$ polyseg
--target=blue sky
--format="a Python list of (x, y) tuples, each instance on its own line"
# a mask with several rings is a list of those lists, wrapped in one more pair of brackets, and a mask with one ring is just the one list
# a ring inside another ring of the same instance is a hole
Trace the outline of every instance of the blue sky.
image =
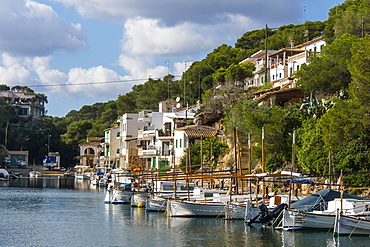
[[(161, 78), (168, 73), (168, 66), (164, 61), (169, 60), (170, 74), (179, 75), (191, 64), (181, 61), (199, 61), (214, 49), (222, 44), (234, 45), (237, 39), (247, 31), (264, 28), (267, 23), (270, 28), (290, 24), (299, 24), (305, 21), (323, 21), (327, 19), (329, 9), (345, 0), (220, 0), (134, 0), (2, 0), (2, 7), (0, 11), (0, 73), (0, 84), (30, 86), (35, 92), (47, 94), (49, 102), (47, 105), (48, 115), (62, 117), (72, 110), (79, 110), (82, 106), (117, 99), (118, 95), (123, 95), (130, 91), (134, 84), (145, 82), (149, 78)], [(112, 81), (122, 81), (118, 83), (103, 83)]]

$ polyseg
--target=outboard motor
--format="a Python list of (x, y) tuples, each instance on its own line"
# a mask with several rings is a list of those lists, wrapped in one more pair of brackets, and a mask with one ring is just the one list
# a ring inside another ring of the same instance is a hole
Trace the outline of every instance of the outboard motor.
[(288, 208), (288, 205), (286, 203), (282, 203), (282, 204), (277, 205), (275, 209), (271, 212), (272, 217), (274, 220), (273, 224), (275, 225), (273, 226), (277, 226), (280, 222), (282, 219), (282, 211), (287, 208)]
[(261, 204), (260, 206), (259, 204), (259, 208), (261, 212), (260, 211), (260, 216), (259, 218), (261, 223), (265, 223), (270, 222), (273, 218), (271, 214), (270, 214), (266, 205), (265, 204)]

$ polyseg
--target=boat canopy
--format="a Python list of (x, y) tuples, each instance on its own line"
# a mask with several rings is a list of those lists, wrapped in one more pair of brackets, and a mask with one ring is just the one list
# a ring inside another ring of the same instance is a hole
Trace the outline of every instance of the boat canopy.
[[(313, 186), (316, 184), (311, 180), (306, 178), (293, 178), (293, 183), (304, 183), (309, 184)], [(292, 179), (287, 179), (286, 182), (288, 184), (290, 184), (291, 180)]]
[[(309, 212), (315, 210), (320, 210), (318, 211), (326, 210), (327, 208), (327, 204), (328, 202), (333, 200), (336, 198), (340, 198), (340, 192), (332, 190), (324, 189), (323, 189), (297, 202), (291, 204), (290, 209), (293, 209), (299, 211)], [(365, 198), (345, 193), (343, 193), (343, 198), (361, 199), (366, 200), (370, 200), (367, 198)]]

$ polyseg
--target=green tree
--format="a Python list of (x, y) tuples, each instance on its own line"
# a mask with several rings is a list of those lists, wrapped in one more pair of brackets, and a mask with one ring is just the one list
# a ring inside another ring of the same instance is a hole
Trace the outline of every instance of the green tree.
[(261, 153), (262, 127), (264, 128), (265, 134), (265, 163), (266, 171), (273, 171), (287, 162), (291, 161), (291, 148), (292, 138), (291, 134), (294, 127), (297, 127), (297, 121), (294, 116), (290, 116), (289, 113), (293, 108), (283, 108), (276, 106), (271, 107), (263, 106), (258, 106), (257, 102), (249, 100), (239, 100), (228, 113), (225, 122), (227, 135), (232, 136), (234, 125), (238, 130), (238, 139), (243, 143), (247, 142), (248, 133), (252, 134), (252, 141), (260, 144), (259, 145), (255, 145), (252, 150), (252, 161), (254, 162), (254, 166), (261, 164)]
[(351, 76), (348, 70), (348, 66), (352, 55), (351, 48), (358, 40), (356, 37), (346, 34), (329, 45), (324, 48), (320, 56), (312, 56), (309, 65), (303, 64), (301, 68), (297, 73), (298, 81), (296, 85), (306, 92), (312, 92), (315, 94), (334, 95), (338, 95), (340, 91), (346, 92), (349, 84), (351, 80)]
[[(93, 125), (91, 120), (82, 120), (71, 123), (67, 127), (67, 131), (66, 133), (61, 135), (63, 142), (67, 144), (72, 146), (74, 150), (78, 150), (78, 144), (85, 142), (87, 137), (88, 131), (92, 128), (92, 124)], [(103, 133), (100, 134), (103, 135)]]
[(225, 73), (225, 80), (232, 82), (236, 81), (243, 82), (245, 78), (251, 77), (253, 76), (253, 72), (255, 69), (255, 67), (253, 63), (247, 62), (249, 63), (245, 63), (234, 65), (234, 64), (228, 67)]

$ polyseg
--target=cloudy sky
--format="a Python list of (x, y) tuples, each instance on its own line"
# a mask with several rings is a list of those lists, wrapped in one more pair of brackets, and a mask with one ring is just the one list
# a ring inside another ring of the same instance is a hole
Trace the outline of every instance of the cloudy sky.
[(47, 105), (48, 115), (63, 117), (71, 110), (79, 110), (82, 106), (117, 99), (118, 95), (123, 95), (130, 91), (134, 84), (143, 83), (149, 78), (161, 78), (169, 73), (178, 76), (194, 61), (199, 61), (214, 49), (222, 44), (234, 45), (237, 39), (244, 33), (251, 30), (264, 28), (267, 23), (270, 28), (290, 24), (299, 24), (305, 21), (327, 20), (329, 9), (345, 0), (159, 0), (5, 0), (1, 0), (0, 19), (0, 84), (28, 86), (36, 92), (47, 94), (49, 102)]

